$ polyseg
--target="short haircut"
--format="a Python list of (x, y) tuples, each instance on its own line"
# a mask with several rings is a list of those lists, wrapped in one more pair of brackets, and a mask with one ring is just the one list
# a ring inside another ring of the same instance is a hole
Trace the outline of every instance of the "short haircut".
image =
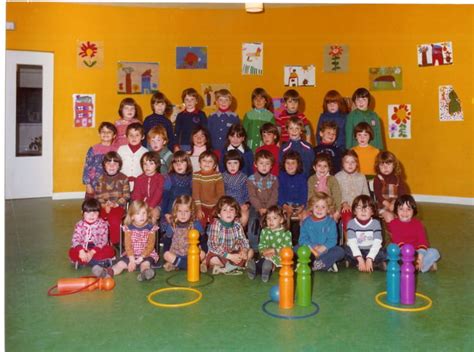
[(394, 167), (393, 172), (395, 176), (401, 176), (402, 172), (402, 169), (399, 161), (393, 153), (389, 151), (380, 151), (377, 156), (376, 158), (375, 165), (375, 171), (380, 174), (379, 167), (381, 164), (386, 163), (388, 164), (393, 163)]
[(286, 231), (288, 226), (287, 221), (287, 216), (282, 207), (276, 206), (278, 205), (273, 205), (268, 208), (267, 211), (264, 216), (263, 221), (263, 228), (268, 227), (267, 221), (267, 217), (270, 213), (274, 213), (276, 214), (284, 220), (282, 224), (283, 227)]
[(338, 91), (334, 90), (329, 90), (326, 94), (323, 100), (323, 111), (328, 113), (327, 106), (330, 103), (337, 103), (338, 107), (338, 112), (346, 114), (349, 110), (346, 103), (344, 99)]
[(266, 159), (270, 160), (272, 165), (275, 163), (275, 158), (274, 156), (271, 152), (267, 150), (262, 149), (255, 153), (255, 157), (254, 162), (257, 163), (259, 159)]
[(321, 200), (325, 201), (328, 207), (329, 212), (332, 212), (334, 209), (334, 203), (333, 198), (326, 193), (324, 192), (315, 192), (314, 195), (309, 198), (307, 207), (310, 212), (312, 212), (312, 209), (317, 202)]
[(134, 106), (135, 110), (135, 114), (134, 117), (135, 119), (138, 113), (138, 106), (134, 99), (132, 98), (124, 98), (120, 103), (118, 112), (119, 116), (123, 118), (123, 110), (124, 106), (128, 105), (129, 106)]
[(105, 128), (112, 131), (114, 135), (117, 135), (117, 130), (114, 124), (113, 124), (109, 122), (102, 122), (99, 127), (98, 129), (99, 133)]
[(358, 169), (359, 167), (359, 159), (357, 154), (354, 150), (350, 149), (344, 152), (341, 159), (342, 163), (344, 160), (344, 158), (349, 157), (353, 157), (355, 159), (357, 166)]
[(300, 96), (298, 92), (294, 89), (289, 89), (284, 93), (283, 98), (285, 103), (289, 100), (293, 100), (299, 102)]
[(131, 130), (135, 130), (140, 132), (143, 137), (144, 135), (144, 129), (142, 124), (138, 122), (134, 122), (136, 123), (131, 123), (131, 124), (127, 126), (126, 131), (126, 136), (128, 136), (128, 135)]
[(226, 147), (230, 145), (230, 142), (229, 137), (232, 136), (244, 137), (243, 145), (246, 146), (247, 138), (247, 134), (245, 128), (239, 123), (234, 123), (236, 124), (232, 124), (227, 133), (226, 137), (226, 141), (225, 145)]
[(206, 127), (200, 125), (196, 125), (192, 131), (190, 139), (190, 144), (192, 148), (191, 153), (192, 155), (194, 151), (194, 147), (193, 138), (197, 133), (202, 132), (204, 135), (206, 139), (206, 145), (205, 143), (206, 150), (211, 150), (212, 148), (212, 144), (211, 137), (209, 131)]
[(313, 162), (313, 167), (317, 167), (316, 166), (318, 163), (323, 161), (327, 163), (329, 167), (329, 172), (332, 168), (332, 160), (330, 155), (326, 153), (323, 152), (323, 153), (316, 154), (315, 158)]
[(181, 95), (181, 98), (184, 103), (185, 96), (190, 96), (194, 97), (198, 102), (199, 100), (199, 95), (195, 88), (188, 88), (186, 89), (184, 89)]
[(105, 171), (105, 164), (108, 162), (117, 162), (119, 165), (119, 172), (122, 167), (123, 163), (123, 161), (119, 154), (115, 151), (109, 151), (109, 152), (105, 154), (103, 159), (102, 162), (102, 166), (104, 169)]
[[(187, 163), (187, 167), (185, 173), (187, 175), (191, 174), (193, 170), (192, 168), (192, 164), (190, 159), (189, 154), (184, 151), (180, 150), (181, 151), (177, 151), (172, 155), (171, 160), (171, 165), (172, 165), (177, 162), (185, 161)], [(173, 167), (172, 166), (168, 172), (170, 174), (172, 174), (176, 173)]]
[(368, 195), (363, 194), (358, 196), (353, 200), (351, 208), (352, 214), (355, 218), (355, 215), (356, 207), (360, 205), (365, 208), (365, 207), (369, 207), (372, 211), (374, 217), (376, 214), (376, 205), (372, 198)]
[(208, 157), (212, 158), (216, 166), (217, 166), (218, 162), (218, 159), (215, 153), (210, 150), (207, 150), (203, 152), (199, 155), (199, 157), (198, 161), (201, 162), (201, 160), (207, 157)]
[(231, 93), (228, 89), (220, 89), (215, 92), (215, 100), (216, 100), (221, 97), (225, 97), (229, 99), (230, 103), (232, 103), (233, 99), (233, 97)]
[(148, 131), (147, 140), (148, 142), (156, 136), (161, 136), (167, 145), (168, 141), (169, 141), (166, 129), (163, 125), (156, 125)]
[(224, 163), (224, 167), (225, 169), (228, 161), (232, 161), (234, 160), (239, 161), (239, 170), (243, 170), (242, 169), (244, 165), (244, 160), (242, 154), (237, 150), (233, 149), (228, 151), (224, 154), (224, 160), (223, 158)]
[(220, 197), (215, 208), (215, 215), (216, 219), (224, 207), (226, 205), (236, 210), (236, 218), (240, 218), (241, 216), (241, 208), (239, 204), (234, 198), (230, 196), (225, 195), (221, 197)]
[(297, 162), (297, 168), (296, 173), (299, 174), (303, 172), (303, 165), (302, 160), (300, 155), (297, 151), (293, 150), (290, 150), (285, 153), (284, 153), (281, 161), (280, 168), (281, 170), (286, 172), (285, 168), (285, 164), (287, 160), (296, 160)]
[(258, 97), (260, 97), (264, 98), (266, 102), (265, 107), (268, 111), (273, 111), (273, 102), (271, 96), (262, 88), (256, 88), (252, 91), (251, 98), (251, 105), (254, 109), (255, 108), (254, 103), (254, 99)]
[(82, 212), (100, 212), (101, 208), (100, 202), (97, 199), (93, 198), (89, 198), (85, 200), (84, 200), (81, 206)]
[(169, 114), (172, 110), (172, 105), (170, 101), (168, 99), (163, 93), (158, 91), (159, 92), (154, 93), (152, 96), (150, 101), (151, 109), (154, 113), (154, 105), (157, 103), (164, 103), (166, 107), (165, 108), (165, 115)]
[(263, 139), (263, 133), (267, 133), (274, 134), (275, 138), (275, 144), (277, 144), (279, 140), (280, 136), (277, 126), (275, 124), (267, 122), (260, 127), (260, 134)]
[(353, 134), (354, 138), (356, 138), (357, 134), (363, 132), (365, 132), (369, 134), (369, 141), (372, 141), (374, 137), (374, 133), (372, 127), (366, 122), (360, 122), (355, 126)]
[(302, 120), (296, 116), (291, 116), (286, 122), (286, 124), (287, 128), (288, 128), (290, 124), (294, 124), (298, 126), (302, 131), (303, 133), (304, 129), (304, 124)]
[(394, 211), (397, 216), (398, 216), (398, 208), (404, 205), (405, 204), (411, 207), (413, 211), (413, 216), (417, 215), (417, 205), (415, 199), (410, 195), (406, 194), (398, 197), (394, 205)]
[(328, 129), (332, 129), (336, 131), (337, 134), (338, 130), (338, 127), (336, 122), (334, 121), (325, 121), (321, 124), (320, 128), (320, 132), (323, 132)]
[(353, 93), (352, 98), (352, 100), (355, 104), (356, 99), (359, 98), (366, 98), (368, 99), (368, 103), (370, 106), (371, 100), (371, 95), (369, 91), (365, 88), (359, 88)]
[(145, 161), (152, 161), (154, 162), (156, 166), (156, 170), (155, 171), (159, 173), (159, 172), (161, 165), (161, 159), (159, 153), (154, 151), (149, 151), (145, 153), (141, 156), (140, 163), (142, 170), (144, 169), (143, 166)]

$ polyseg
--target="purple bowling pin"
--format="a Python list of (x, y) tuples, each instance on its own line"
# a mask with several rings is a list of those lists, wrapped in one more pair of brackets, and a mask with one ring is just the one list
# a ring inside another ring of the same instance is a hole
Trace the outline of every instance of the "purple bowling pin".
[(401, 258), (403, 263), (401, 266), (400, 289), (400, 300), (401, 304), (409, 305), (413, 305), (415, 302), (415, 268), (413, 263), (415, 251), (414, 247), (410, 244), (404, 244), (401, 249)]

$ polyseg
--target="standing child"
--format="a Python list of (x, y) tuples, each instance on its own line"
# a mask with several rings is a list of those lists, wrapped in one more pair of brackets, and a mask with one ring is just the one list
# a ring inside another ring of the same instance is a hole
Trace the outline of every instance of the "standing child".
[(248, 265), (248, 275), (250, 279), (254, 279), (258, 273), (261, 273), (262, 282), (268, 282), (272, 273), (276, 267), (281, 267), (281, 259), (279, 255), (280, 250), (285, 247), (292, 247), (292, 237), (291, 232), (286, 229), (286, 223), (287, 223), (283, 209), (277, 206), (271, 206), (265, 216), (263, 224), (264, 227), (261, 232), (258, 248), (261, 258), (256, 262), (252, 259), (249, 260)]
[[(272, 167), (271, 172), (273, 175), (278, 176), (279, 172), (279, 155), (280, 149), (278, 145), (279, 139), (279, 132), (277, 126), (271, 123), (264, 123), (260, 129), (261, 138), (262, 138), (263, 145), (256, 149), (256, 154), (261, 150), (266, 150), (272, 153), (274, 157), (275, 162)], [(255, 172), (255, 165), (252, 170)]]
[(95, 191), (95, 195), (101, 206), (100, 217), (109, 222), (109, 238), (112, 244), (117, 245), (120, 240), (120, 227), (126, 206), (130, 198), (130, 188), (127, 176), (120, 172), (122, 165), (122, 160), (117, 152), (112, 151), (105, 154), (102, 164), (105, 173), (99, 179)]
[(407, 244), (412, 244), (417, 252), (416, 265), (416, 269), (421, 272), (434, 271), (438, 270), (436, 262), (441, 258), (438, 250), (430, 247), (423, 224), (415, 217), (417, 213), (417, 205), (414, 199), (411, 195), (401, 195), (396, 201), (394, 205), (395, 213), (398, 217), (389, 222), (387, 226), (391, 234), (391, 241), (400, 246)]
[(386, 266), (385, 262), (386, 258), (385, 252), (382, 248), (383, 239), (381, 226), (379, 220), (373, 218), (376, 210), (376, 206), (370, 196), (364, 195), (360, 195), (353, 200), (352, 208), (353, 219), (349, 221), (347, 231), (347, 245), (344, 246), (346, 257), (350, 264), (357, 265), (359, 271), (364, 272), (372, 272), (374, 269), (374, 264), (379, 267), (385, 270)]
[(308, 210), (312, 213), (303, 222), (301, 226), (301, 232), (298, 244), (301, 246), (305, 245), (309, 247), (315, 259), (313, 263), (312, 269), (316, 271), (319, 270), (338, 272), (338, 268), (336, 262), (344, 258), (344, 250), (340, 247), (336, 245), (338, 235), (336, 223), (329, 215), (332, 204), (332, 199), (326, 193), (317, 192), (308, 202)]
[(298, 111), (300, 98), (299, 94), (295, 89), (290, 89), (285, 92), (283, 97), (285, 110), (277, 117), (275, 119), (280, 132), (280, 139), (282, 143), (288, 142), (290, 138), (287, 127), (287, 123), (290, 118), (295, 117), (302, 122), (306, 142), (311, 144), (311, 129), (310, 124), (308, 120), (303, 113)]
[(212, 151), (211, 140), (210, 134), (206, 128), (202, 126), (196, 126), (193, 130), (191, 136), (191, 149), (189, 152), (191, 162), (194, 173), (200, 170), (199, 161), (199, 156), (205, 151)]
[(209, 250), (206, 256), (205, 262), (201, 266), (201, 271), (206, 272), (208, 268), (213, 267), (212, 273), (217, 274), (221, 272), (229, 272), (239, 268), (244, 268), (249, 260), (253, 257), (254, 251), (249, 248), (249, 243), (244, 233), (242, 225), (236, 219), (240, 218), (240, 207), (236, 200), (228, 196), (223, 196), (218, 200), (215, 211), (216, 218), (210, 226), (207, 233), (209, 238), (208, 243)]
[(86, 187), (86, 198), (94, 198), (94, 188), (96, 187), (99, 177), (103, 174), (102, 161), (105, 154), (110, 151), (114, 151), (117, 149), (112, 144), (117, 132), (116, 126), (109, 122), (102, 122), (99, 127), (100, 143), (90, 147), (87, 153), (85, 161), (82, 180)]
[[(320, 140), (317, 145), (314, 149), (314, 154), (317, 155), (323, 153), (329, 155), (331, 158), (332, 164), (332, 168), (331, 172), (335, 174), (341, 170), (341, 161), (342, 155), (345, 150), (344, 146), (339, 146), (336, 141), (336, 137), (338, 133), (338, 128), (336, 122), (332, 121), (327, 121), (322, 123), (319, 132)], [(345, 131), (341, 131), (342, 135)]]
[(207, 119), (205, 113), (198, 109), (199, 96), (197, 91), (193, 88), (188, 88), (183, 91), (181, 97), (184, 104), (184, 111), (180, 112), (177, 116), (175, 124), (175, 144), (174, 151), (181, 150), (188, 151), (192, 148), (190, 146), (191, 140), (191, 134), (194, 128), (199, 125), (200, 126), (207, 127)]
[(253, 109), (245, 114), (243, 120), (243, 126), (247, 133), (248, 138), (247, 143), (248, 147), (254, 152), (262, 143), (260, 135), (260, 128), (264, 123), (269, 122), (275, 125), (275, 119), (272, 112), (273, 108), (272, 100), (269, 94), (262, 88), (255, 88), (252, 93), (251, 100)]
[(163, 175), (167, 173), (170, 170), (172, 154), (168, 148), (168, 135), (166, 129), (161, 125), (156, 125), (149, 131), (147, 137), (149, 149), (152, 151), (159, 153), (160, 159), (160, 173)]
[[(346, 116), (348, 111), (347, 106), (344, 99), (338, 91), (334, 90), (329, 90), (326, 94), (323, 100), (323, 112), (320, 116), (318, 122), (317, 131), (323, 131), (322, 127), (324, 123), (329, 122), (334, 122), (338, 132), (336, 142), (335, 140), (335, 145), (344, 150), (346, 145), (345, 140), (345, 132)], [(315, 134), (318, 146), (321, 142), (322, 137), (321, 132)]]
[[(170, 113), (172, 109), (172, 104), (163, 93), (158, 91), (151, 96), (151, 108), (153, 113), (145, 118), (143, 125), (144, 129), (144, 133), (147, 137), (152, 128), (156, 126), (160, 126), (165, 129), (169, 148), (173, 150), (174, 144), (174, 136), (173, 127), (171, 121), (167, 117)], [(146, 142), (144, 141), (144, 145), (146, 148)], [(148, 140), (148, 148), (150, 146)]]
[(360, 122), (362, 123), (357, 124), (354, 130), (354, 136), (357, 142), (357, 146), (352, 148), (357, 154), (359, 158), (360, 172), (369, 178), (373, 178), (375, 168), (374, 167), (376, 158), (380, 150), (372, 146), (368, 143), (373, 139), (373, 131), (369, 124), (365, 122)]
[(117, 132), (113, 145), (118, 149), (119, 147), (128, 143), (126, 134), (127, 128), (130, 124), (135, 123), (140, 123), (140, 120), (137, 118), (138, 106), (133, 98), (125, 98), (121, 101), (118, 112), (120, 116), (120, 119), (116, 120), (115, 125)]
[(227, 133), (230, 127), (234, 124), (240, 124), (239, 116), (234, 112), (231, 109), (233, 98), (229, 90), (225, 89), (221, 89), (215, 92), (215, 100), (218, 110), (210, 115), (208, 118), (208, 127), (211, 138), (212, 149), (219, 151), (223, 149), (227, 141)]
[(220, 168), (221, 172), (224, 172), (226, 168), (223, 160), (226, 153), (231, 150), (236, 150), (242, 155), (243, 161), (242, 170), (245, 175), (250, 176), (253, 172), (253, 154), (252, 150), (248, 147), (246, 142), (247, 136), (246, 132), (244, 128), (241, 124), (235, 124), (230, 127), (227, 136), (227, 141), (224, 147), (220, 152)]

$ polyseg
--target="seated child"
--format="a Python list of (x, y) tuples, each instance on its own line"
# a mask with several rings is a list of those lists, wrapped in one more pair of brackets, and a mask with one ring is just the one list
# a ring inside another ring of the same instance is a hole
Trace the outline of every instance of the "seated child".
[[(275, 161), (271, 170), (271, 173), (277, 177), (279, 173), (279, 155), (280, 149), (278, 145), (279, 139), (279, 134), (278, 129), (275, 124), (270, 123), (266, 123), (261, 126), (260, 131), (261, 136), (263, 144), (255, 150), (257, 154), (260, 150), (266, 150), (272, 153)], [(256, 170), (255, 166), (253, 166), (253, 172), (257, 171)]]
[(434, 271), (438, 270), (436, 262), (441, 258), (438, 250), (430, 247), (423, 224), (418, 219), (414, 217), (417, 213), (417, 205), (414, 199), (411, 195), (401, 195), (396, 201), (394, 205), (395, 213), (398, 217), (388, 223), (387, 227), (391, 234), (391, 241), (401, 247), (405, 244), (412, 244), (417, 252), (416, 265), (416, 269), (421, 272)]
[(339, 130), (335, 122), (331, 121), (323, 122), (319, 131), (320, 140), (317, 146), (313, 149), (315, 155), (322, 154), (326, 154), (330, 156), (332, 163), (332, 168), (331, 173), (335, 174), (341, 170), (341, 161), (345, 148), (337, 145), (336, 136)]
[(163, 175), (167, 174), (170, 171), (172, 154), (168, 147), (168, 135), (166, 130), (162, 125), (157, 125), (150, 129), (147, 135), (148, 146), (149, 150), (159, 153), (160, 159), (160, 168), (159, 172)]
[[(335, 90), (329, 90), (326, 94), (323, 100), (323, 112), (320, 116), (318, 122), (317, 131), (320, 131), (316, 135), (317, 144), (320, 145), (322, 141), (321, 131), (323, 131), (323, 123), (331, 122), (335, 132), (340, 131), (337, 135), (337, 140), (335, 140), (335, 145), (343, 150), (346, 146), (345, 139), (345, 131), (346, 117), (348, 110), (347, 105), (339, 92)], [(338, 170), (334, 172), (340, 171)]]
[(200, 170), (199, 160), (199, 156), (205, 151), (212, 151), (211, 141), (210, 136), (208, 131), (205, 127), (198, 125), (193, 130), (191, 134), (191, 149), (188, 153), (191, 161), (193, 172), (196, 172)]
[(285, 110), (281, 114), (275, 118), (280, 134), (280, 138), (282, 143), (287, 143), (290, 139), (287, 127), (287, 123), (290, 118), (295, 117), (301, 121), (303, 126), (305, 138), (304, 138), (307, 143), (311, 143), (311, 129), (310, 124), (308, 120), (304, 114), (298, 111), (300, 98), (299, 93), (294, 89), (289, 89), (284, 93), (283, 97)]
[[(150, 131), (156, 126), (160, 126), (165, 129), (169, 148), (173, 150), (174, 144), (174, 134), (172, 122), (167, 117), (171, 112), (172, 108), (172, 104), (162, 92), (158, 91), (152, 95), (151, 100), (151, 108), (153, 113), (145, 118), (143, 125), (144, 129), (144, 135), (148, 136)], [(143, 145), (146, 147), (146, 142), (144, 141)], [(150, 150), (149, 140), (148, 142), (148, 147)]]
[(372, 177), (375, 173), (375, 169), (374, 167), (376, 158), (380, 150), (372, 146), (368, 143), (373, 139), (373, 131), (369, 124), (362, 122), (357, 124), (354, 130), (354, 136), (357, 142), (357, 146), (351, 148), (358, 154), (359, 160), (360, 172), (366, 176)]
[(121, 101), (118, 112), (120, 116), (120, 119), (116, 120), (115, 125), (117, 132), (116, 137), (113, 142), (114, 147), (115, 145), (115, 150), (119, 148), (119, 147), (128, 143), (126, 135), (126, 131), (128, 126), (133, 123), (140, 123), (140, 120), (137, 119), (138, 106), (133, 98), (125, 98)]
[(225, 153), (231, 150), (236, 150), (242, 155), (243, 161), (242, 167), (242, 171), (245, 175), (250, 176), (253, 172), (253, 154), (252, 150), (247, 147), (246, 139), (247, 135), (245, 130), (241, 124), (235, 124), (230, 127), (228, 131), (227, 137), (227, 141), (224, 148), (220, 151), (219, 160), (220, 158), (219, 168), (221, 172), (224, 172), (226, 169), (223, 161)]

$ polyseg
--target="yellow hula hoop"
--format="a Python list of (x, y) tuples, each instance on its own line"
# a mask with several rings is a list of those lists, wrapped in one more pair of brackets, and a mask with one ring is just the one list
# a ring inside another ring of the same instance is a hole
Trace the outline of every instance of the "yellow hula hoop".
[[(196, 303), (202, 299), (202, 293), (196, 289), (192, 288), (182, 287), (171, 287), (169, 288), (164, 288), (156, 290), (149, 294), (147, 297), (148, 302), (153, 305), (158, 307), (167, 308), (178, 308), (188, 306)], [(197, 298), (193, 300), (187, 302), (175, 304), (170, 304), (160, 303), (153, 300), (152, 298), (156, 295), (168, 291), (189, 291), (193, 292), (197, 294)]]
[(414, 308), (405, 308), (392, 306), (384, 303), (380, 301), (380, 297), (387, 294), (387, 290), (379, 293), (375, 296), (375, 300), (377, 304), (384, 308), (396, 311), (405, 312), (419, 312), (430, 309), (432, 306), (432, 300), (427, 296), (420, 293), (416, 293), (416, 296), (421, 298), (427, 301), (427, 303), (425, 306)]

